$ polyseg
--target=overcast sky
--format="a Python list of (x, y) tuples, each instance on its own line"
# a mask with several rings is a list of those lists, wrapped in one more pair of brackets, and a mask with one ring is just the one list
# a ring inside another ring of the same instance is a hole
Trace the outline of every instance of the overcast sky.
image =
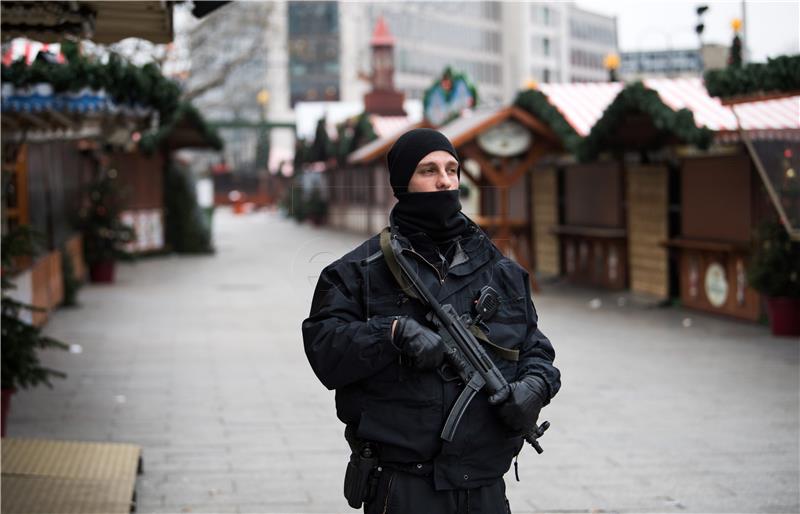
[[(576, 4), (585, 9), (605, 14), (617, 16), (620, 50), (625, 51), (652, 49), (675, 49), (697, 47), (698, 41), (694, 29), (697, 22), (696, 7), (700, 5), (708, 5), (709, 9), (703, 17), (705, 25), (704, 39), (705, 43), (721, 43), (729, 46), (733, 36), (730, 21), (736, 17), (742, 17), (742, 1), (662, 0), (577, 0)], [(775, 55), (800, 53), (800, 0), (795, 0), (747, 0), (746, 5), (746, 43), (753, 61), (763, 61)]]

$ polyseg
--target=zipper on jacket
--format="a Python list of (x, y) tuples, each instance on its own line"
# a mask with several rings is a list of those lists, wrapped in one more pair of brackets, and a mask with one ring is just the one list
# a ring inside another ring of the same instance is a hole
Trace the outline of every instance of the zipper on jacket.
[(445, 279), (441, 274), (437, 268), (432, 264), (423, 256), (412, 249), (404, 249), (404, 251), (408, 251), (419, 257), (423, 262), (433, 269), (437, 276), (439, 280), (440, 285), (444, 285)]

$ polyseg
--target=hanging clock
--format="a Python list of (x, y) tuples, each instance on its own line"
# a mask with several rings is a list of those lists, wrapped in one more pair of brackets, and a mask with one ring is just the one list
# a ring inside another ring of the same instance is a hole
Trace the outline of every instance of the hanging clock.
[(477, 137), (478, 146), (488, 154), (499, 157), (509, 157), (518, 155), (523, 153), (529, 149), (533, 141), (533, 136), (528, 128), (516, 121), (508, 119), (484, 132)]

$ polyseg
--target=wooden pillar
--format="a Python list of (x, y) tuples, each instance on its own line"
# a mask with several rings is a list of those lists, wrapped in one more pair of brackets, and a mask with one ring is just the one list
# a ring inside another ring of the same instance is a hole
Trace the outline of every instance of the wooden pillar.
[(628, 235), (628, 253), (630, 288), (632, 292), (648, 294), (661, 299), (668, 299), (669, 289), (668, 251), (664, 244), (668, 237), (668, 172), (665, 166), (632, 166), (628, 169), (626, 197), (628, 201), (627, 229)]
[(532, 213), (532, 234), (535, 259), (537, 266), (537, 271), (549, 275), (560, 275), (560, 247), (559, 238), (553, 233), (553, 229), (558, 225), (558, 205), (557, 172), (553, 167), (548, 169), (536, 170), (532, 175), (531, 185), (532, 191), (531, 196), (533, 200)]

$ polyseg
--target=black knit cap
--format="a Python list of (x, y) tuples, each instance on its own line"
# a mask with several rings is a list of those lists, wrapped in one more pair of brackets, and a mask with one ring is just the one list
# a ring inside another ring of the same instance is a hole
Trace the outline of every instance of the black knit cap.
[[(405, 133), (394, 143), (387, 156), (387, 162), (390, 175), (390, 183), (395, 194), (405, 192), (409, 182), (420, 160), (430, 153), (439, 150), (448, 152), (459, 162), (459, 157), (451, 142), (441, 133), (435, 130), (426, 128), (418, 128)], [(460, 164), (457, 172), (460, 179)]]

